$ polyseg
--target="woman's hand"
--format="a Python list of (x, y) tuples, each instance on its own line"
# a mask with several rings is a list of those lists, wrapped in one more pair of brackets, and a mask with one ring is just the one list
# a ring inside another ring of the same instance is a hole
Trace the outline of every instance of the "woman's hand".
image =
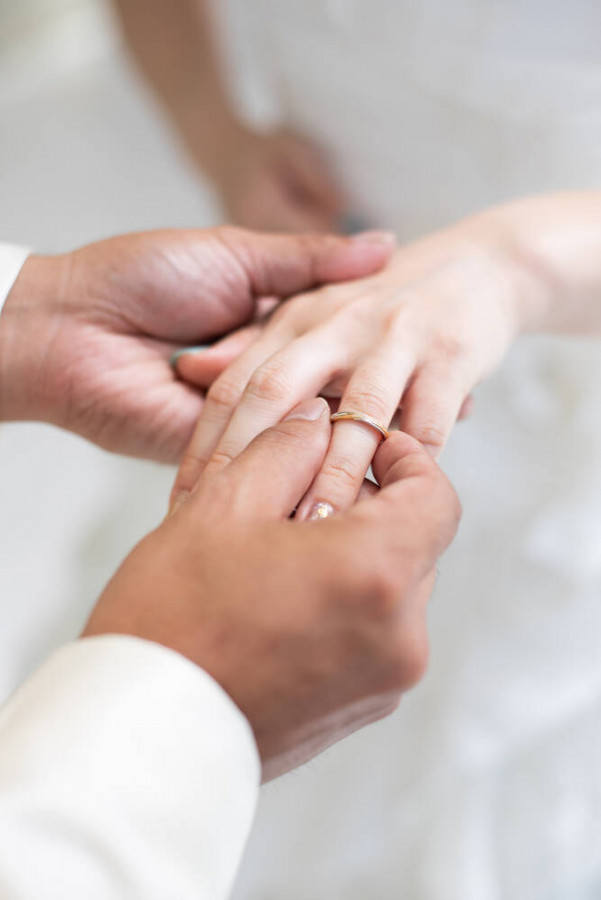
[(227, 221), (246, 227), (270, 231), (298, 232), (319, 231), (336, 231), (345, 209), (342, 195), (321, 153), (307, 140), (285, 131), (261, 134), (235, 121), (225, 130), (222, 138), (202, 155), (201, 165), (216, 187), (224, 207)]
[(202, 408), (202, 393), (176, 378), (168, 360), (183, 345), (208, 341), (252, 319), (263, 296), (281, 298), (325, 281), (358, 277), (380, 269), (392, 253), (392, 240), (314, 236), (298, 237), (254, 234), (233, 228), (155, 232), (113, 238), (58, 257), (30, 256), (8, 297), (0, 319), (0, 419), (40, 419), (67, 428), (110, 450), (168, 461), (180, 459)]
[(290, 513), (309, 487), (324, 458), (330, 435), (329, 412), (325, 401), (316, 399), (292, 411), (285, 421), (261, 435), (233, 462), (216, 455), (208, 464), (193, 494), (133, 551), (104, 592), (83, 635), (126, 633), (170, 647), (211, 673), (251, 722), (267, 779), (300, 764), (336, 740), (395, 709), (403, 693), (422, 676), (427, 662), (426, 605), (434, 583), (436, 561), (455, 533), (459, 512), (458, 501), (447, 479), (415, 441), (397, 433), (378, 452), (373, 465), (382, 486), (377, 496), (365, 498), (344, 516), (317, 524), (289, 521)]
[[(543, 290), (495, 217), (479, 216), (398, 251), (386, 270), (377, 275), (349, 285), (332, 286), (292, 299), (275, 311), (251, 345), (214, 380), (173, 494), (191, 489), (210, 456), (216, 454), (225, 460), (234, 458), (259, 431), (275, 422), (298, 402), (317, 394), (340, 399), (340, 409), (362, 412), (387, 426), (401, 408), (399, 427), (420, 440), (434, 457), (439, 455), (474, 386), (498, 365), (521, 325), (521, 316)], [(380, 439), (374, 429), (348, 421), (336, 423), (326, 460), (299, 511), (300, 517), (311, 515), (316, 503), (328, 503), (336, 511), (352, 506)], [(203, 353), (181, 357), (177, 364), (182, 377), (205, 386), (217, 374), (224, 359), (230, 359), (232, 345), (241, 344), (245, 336), (240, 333)]]

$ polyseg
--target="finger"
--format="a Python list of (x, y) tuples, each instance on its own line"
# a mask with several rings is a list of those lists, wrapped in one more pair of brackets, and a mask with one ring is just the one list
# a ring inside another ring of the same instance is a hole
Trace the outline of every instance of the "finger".
[(202, 388), (208, 388), (225, 370), (232, 362), (244, 353), (247, 349), (262, 334), (263, 328), (260, 324), (256, 324), (239, 329), (216, 343), (205, 347), (184, 348), (175, 352), (171, 358), (171, 363), (177, 373), (184, 381)]
[[(380, 434), (371, 426), (359, 422), (342, 420), (334, 424), (329, 450), (322, 468), (298, 512), (300, 519), (310, 518), (320, 503), (329, 503), (335, 511), (342, 511), (352, 506), (356, 499), (373, 456), (382, 439)], [(372, 418), (387, 428), (397, 409), (407, 381), (411, 375), (415, 364), (412, 356), (400, 350), (397, 337), (391, 337), (385, 340), (379, 351), (359, 366), (350, 379), (341, 399), (339, 409), (343, 411), (359, 412)]]
[(253, 297), (272, 296), (284, 297), (304, 291), (323, 283), (356, 279), (379, 271), (389, 259), (395, 246), (395, 236), (387, 232), (375, 232), (347, 237), (314, 234), (294, 235), (261, 234), (228, 227), (217, 230), (218, 238), (230, 253), (229, 267), (240, 266), (246, 277), (248, 288)]
[(438, 366), (430, 365), (419, 370), (403, 399), (403, 406), (399, 425), (400, 429), (416, 438), (434, 458), (438, 458), (442, 451), (464, 404), (470, 388), (469, 382), (464, 372), (457, 369), (449, 370)]
[(315, 396), (331, 380), (334, 372), (347, 370), (352, 360), (352, 343), (350, 339), (355, 327), (353, 321), (331, 320), (324, 325), (300, 337), (272, 356), (252, 375), (224, 433), (218, 443), (207, 468), (214, 469), (222, 467), (238, 455), (260, 431), (273, 425), (292, 408), (301, 401)]
[[(297, 406), (281, 423), (257, 436), (246, 450), (218, 475), (226, 480), (228, 484), (227, 494), (229, 507), (237, 517), (266, 517), (271, 519), (288, 518), (310, 483), (323, 460), (328, 444), (330, 432), (329, 409), (324, 399), (318, 398)], [(207, 473), (199, 483), (197, 494), (202, 497), (204, 483), (212, 477)]]
[[(225, 430), (252, 374), (263, 364), (266, 359), (286, 343), (286, 335), (275, 328), (259, 338), (240, 356), (213, 382), (206, 396), (200, 417), (177, 474), (171, 497), (171, 506), (174, 497), (183, 492), (192, 490), (204, 468), (208, 462)], [(259, 428), (256, 434), (263, 430)]]
[(360, 513), (378, 530), (378, 539), (397, 555), (402, 564), (404, 556), (413, 554), (419, 577), (431, 568), (456, 533), (460, 515), (459, 501), (449, 481), (425, 449), (412, 437), (402, 432), (395, 432), (378, 448), (372, 465), (374, 474), (380, 485), (380, 490), (370, 503), (363, 503), (348, 515)]

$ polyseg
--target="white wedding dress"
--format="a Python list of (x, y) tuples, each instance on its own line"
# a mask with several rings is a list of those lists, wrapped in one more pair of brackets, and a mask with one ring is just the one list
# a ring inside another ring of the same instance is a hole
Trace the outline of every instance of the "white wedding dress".
[[(393, 718), (349, 739), (304, 770), (267, 788), (237, 889), (237, 900), (598, 900), (601, 896), (601, 405), (601, 357), (599, 344), (528, 338), (516, 347), (499, 374), (478, 390), (475, 416), (456, 429), (443, 462), (464, 503), (465, 517), (458, 540), (441, 564), (441, 577), (431, 607), (432, 658), (430, 672)], [(403, 241), (493, 203), (533, 192), (601, 186), (601, 3), (593, 0), (306, 0), (219, 0), (242, 101), (308, 135), (323, 146), (352, 199), (352, 211), (378, 226), (394, 226)]]

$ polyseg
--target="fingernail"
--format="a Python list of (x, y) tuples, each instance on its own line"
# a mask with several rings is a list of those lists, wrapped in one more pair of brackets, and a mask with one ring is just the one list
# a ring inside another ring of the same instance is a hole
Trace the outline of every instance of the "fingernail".
[(194, 354), (202, 352), (209, 349), (210, 345), (200, 345), (196, 346), (188, 347), (177, 350), (173, 353), (170, 358), (170, 364), (174, 369), (177, 363), (177, 362), (182, 356), (190, 354)]
[(392, 232), (388, 231), (369, 230), (353, 235), (349, 240), (356, 242), (389, 246), (395, 245), (397, 241), (396, 235)]
[(329, 517), (334, 514), (334, 509), (328, 502), (316, 502), (311, 509), (308, 519), (310, 521), (318, 521)]
[(317, 398), (310, 401), (304, 402), (300, 404), (296, 407), (285, 417), (284, 421), (296, 419), (315, 421), (322, 417), (327, 410), (329, 415), (329, 407), (326, 401), (322, 398)]

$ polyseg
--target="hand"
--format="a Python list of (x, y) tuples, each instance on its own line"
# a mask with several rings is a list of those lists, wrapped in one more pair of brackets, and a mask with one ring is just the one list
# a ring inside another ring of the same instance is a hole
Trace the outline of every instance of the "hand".
[(200, 392), (177, 379), (169, 364), (170, 355), (184, 344), (205, 342), (250, 320), (264, 294), (281, 298), (321, 282), (361, 276), (379, 269), (391, 255), (391, 240), (355, 239), (319, 236), (292, 237), (257, 235), (235, 229), (224, 228), (204, 231), (163, 231), (110, 239), (58, 257), (31, 257), (26, 263), (9, 296), (0, 320), (0, 419), (41, 419), (69, 429), (110, 450), (167, 461), (177, 461), (186, 446), (203, 405)]
[[(173, 495), (191, 489), (211, 454), (233, 459), (262, 428), (268, 427), (295, 404), (317, 394), (340, 398), (340, 409), (364, 412), (387, 426), (401, 406), (399, 427), (422, 442), (435, 457), (440, 453), (474, 386), (497, 366), (518, 329), (520, 296), (540, 292), (520, 260), (486, 223), (474, 219), (399, 250), (385, 271), (353, 284), (328, 287), (288, 301), (269, 318), (253, 343), (220, 374), (224, 364), (230, 361), (232, 344), (243, 342), (243, 332), (197, 356), (183, 356), (178, 362), (179, 373), (191, 382), (206, 385), (214, 379), (194, 437), (180, 471)], [(311, 514), (316, 502), (329, 502), (337, 511), (352, 507), (380, 437), (369, 427), (341, 421), (335, 427), (326, 460), (299, 511), (300, 518)]]
[(271, 231), (297, 232), (318, 231), (336, 231), (345, 209), (342, 195), (320, 153), (311, 143), (296, 135), (283, 131), (261, 134), (237, 123), (225, 133), (216, 150), (203, 156), (202, 165), (217, 188), (225, 209), (227, 220), (242, 226)]
[(458, 519), (458, 502), (448, 481), (428, 455), (408, 435), (394, 434), (377, 452), (373, 467), (382, 489), (344, 515), (320, 522), (299, 523), (288, 518), (322, 464), (330, 436), (329, 413), (325, 400), (316, 399), (296, 409), (281, 424), (259, 436), (236, 460), (227, 463), (218, 454), (210, 461), (192, 495), (132, 552), (103, 594), (83, 634), (127, 633), (171, 647), (203, 668), (218, 681), (250, 721), (256, 737), (266, 780), (300, 764), (350, 732), (393, 711), (402, 693), (422, 675), (427, 661), (426, 603), (434, 582), (436, 560), (453, 536)]

